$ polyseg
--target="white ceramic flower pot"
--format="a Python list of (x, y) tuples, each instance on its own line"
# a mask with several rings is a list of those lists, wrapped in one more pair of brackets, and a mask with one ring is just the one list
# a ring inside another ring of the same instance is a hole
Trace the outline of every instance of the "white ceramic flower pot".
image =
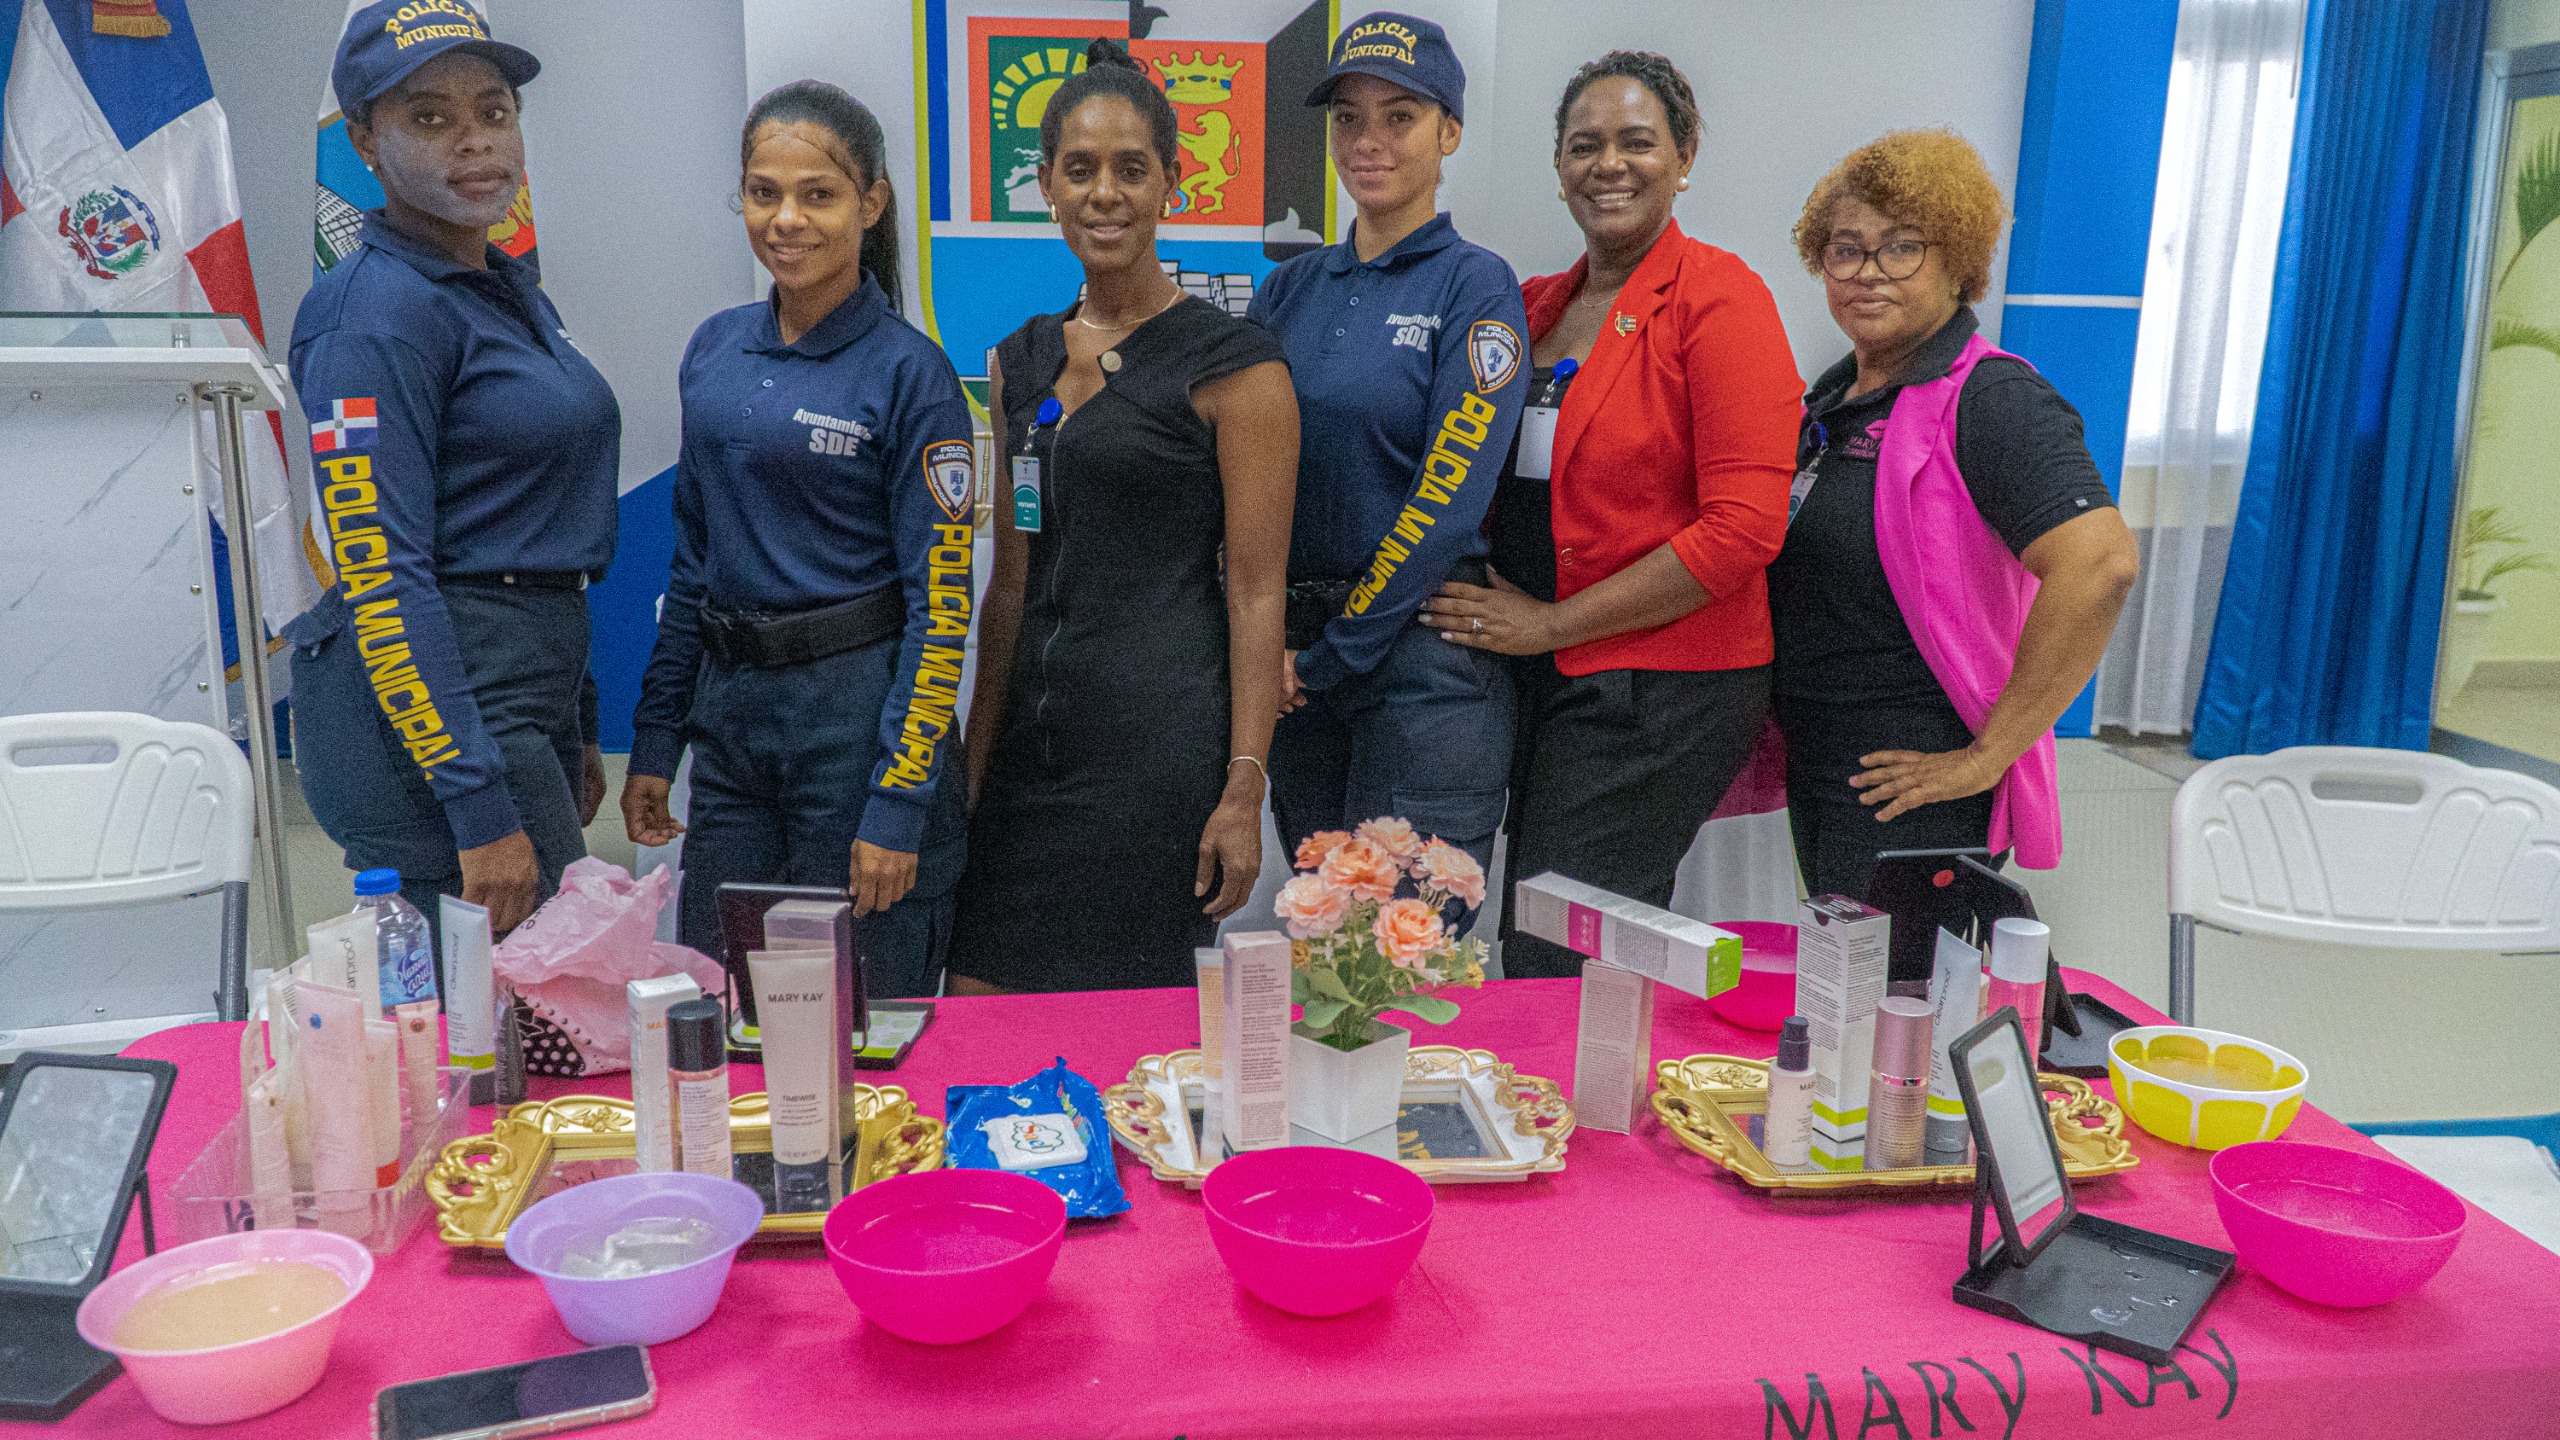
[(2451, 699), (2463, 693), (2473, 677), (2491, 619), (2503, 605), (2496, 596), (2485, 599), (2457, 599), (2447, 617), (2443, 633), (2442, 698)]
[(1291, 1123), (1333, 1140), (1347, 1142), (1394, 1124), (1397, 1117), (1412, 1034), (1408, 1030), (1373, 1019), (1370, 1023), (1368, 1044), (1348, 1053), (1323, 1042), (1302, 1025), (1292, 1027), (1288, 1075)]

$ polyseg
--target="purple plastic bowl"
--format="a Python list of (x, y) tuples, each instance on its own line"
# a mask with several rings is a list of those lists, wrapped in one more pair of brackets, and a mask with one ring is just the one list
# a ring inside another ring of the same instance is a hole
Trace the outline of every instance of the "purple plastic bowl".
[(946, 1168), (892, 1177), (866, 1186), (834, 1207), (821, 1235), (836, 1278), (866, 1320), (903, 1339), (928, 1344), (958, 1344), (986, 1336), (1018, 1317), (1044, 1289), (1060, 1252), (1067, 1216), (1065, 1202), (1056, 1192), (1028, 1176), (999, 1170)]
[(1791, 923), (1716, 921), (1716, 927), (1740, 937), (1744, 945), (1739, 983), (1735, 988), (1708, 998), (1709, 1010), (1737, 1027), (1762, 1032), (1779, 1032), (1787, 1018), (1796, 1013), (1797, 928)]
[[(581, 1183), (538, 1202), (508, 1227), (504, 1249), (515, 1264), (540, 1278), (568, 1333), (590, 1346), (665, 1343), (687, 1334), (707, 1320), (716, 1308), (738, 1248), (754, 1235), (763, 1218), (763, 1202), (753, 1189), (728, 1179), (688, 1172), (641, 1172)], [(585, 1236), (632, 1221), (661, 1217), (695, 1217), (710, 1223), (722, 1245), (714, 1254), (669, 1270), (622, 1279), (589, 1279), (560, 1274), (558, 1267), (570, 1246)]]
[(2416, 1170), (2388, 1159), (2338, 1147), (2283, 1141), (2248, 1142), (2217, 1152), (2209, 1164), (2217, 1208), (2239, 1259), (2270, 1282), (2303, 1299), (2338, 1307), (2376, 1306), (2420, 1287), (2448, 1262), (2467, 1224), (2467, 1208), (2456, 1194)]
[(1202, 1197), (1212, 1239), (1222, 1260), (1243, 1288), (1274, 1307), (1300, 1315), (1321, 1317), (1346, 1313), (1386, 1296), (1416, 1262), (1429, 1230), (1435, 1203), (1429, 1184), (1399, 1163), (1364, 1152), (1327, 1146), (1270, 1148), (1238, 1155), (1216, 1166), (1203, 1182)]

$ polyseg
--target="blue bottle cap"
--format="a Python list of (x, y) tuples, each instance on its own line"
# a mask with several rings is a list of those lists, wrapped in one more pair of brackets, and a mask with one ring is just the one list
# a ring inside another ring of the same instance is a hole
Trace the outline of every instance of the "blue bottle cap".
[(1551, 371), (1554, 381), (1563, 382), (1579, 370), (1579, 363), (1575, 358), (1567, 357), (1557, 362)]
[(359, 872), (354, 879), (354, 893), (359, 896), (373, 896), (397, 893), (401, 885), (401, 874), (396, 868), (375, 868)]
[(1048, 425), (1057, 423), (1061, 419), (1063, 411), (1060, 403), (1055, 397), (1043, 399), (1035, 415), (1035, 425)]

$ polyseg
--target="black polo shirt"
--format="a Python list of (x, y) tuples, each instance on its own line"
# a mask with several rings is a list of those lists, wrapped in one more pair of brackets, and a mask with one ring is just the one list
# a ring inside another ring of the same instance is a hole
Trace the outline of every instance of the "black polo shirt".
[[(1875, 497), (1877, 458), (1885, 423), (1903, 385), (1944, 378), (1979, 325), (1971, 307), (1964, 307), (1915, 355), (1905, 379), (1852, 399), (1844, 396), (1856, 375), (1855, 356), (1846, 356), (1822, 375), (1808, 393), (1798, 464), (1815, 468), (1816, 477), (1768, 574), (1775, 647), (1774, 693), (1781, 706), (1950, 707), (1909, 630), (1886, 579), (1876, 540)], [(2015, 554), (2066, 520), (2114, 503), (2086, 446), (2080, 414), (2042, 376), (2020, 361), (1996, 357), (1979, 363), (1965, 380), (1956, 410), (1956, 457), (1977, 510)]]

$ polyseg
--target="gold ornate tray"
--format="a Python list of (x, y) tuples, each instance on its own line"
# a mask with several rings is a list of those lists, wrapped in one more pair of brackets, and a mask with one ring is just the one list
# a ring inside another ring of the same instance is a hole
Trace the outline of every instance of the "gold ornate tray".
[[(1566, 1144), (1577, 1121), (1554, 1080), (1520, 1075), (1489, 1051), (1431, 1044), (1408, 1052), (1404, 1096), (1396, 1131), (1396, 1159), (1431, 1183), (1518, 1181), (1564, 1168)], [(1203, 1058), (1198, 1048), (1142, 1057), (1126, 1081), (1103, 1090), (1105, 1115), (1115, 1136), (1148, 1163), (1155, 1178), (1197, 1188), (1211, 1167), (1200, 1156), (1197, 1119), (1204, 1103)], [(1302, 1132), (1300, 1143), (1335, 1144)]]
[[(637, 1169), (633, 1106), (627, 1098), (573, 1095), (517, 1105), (497, 1120), (491, 1132), (448, 1143), (425, 1179), (425, 1188), (436, 1209), (439, 1238), (457, 1248), (503, 1249), (508, 1225), (532, 1203), (570, 1185)], [(920, 1115), (903, 1087), (857, 1084), (849, 1090), (859, 1128), (855, 1187), (887, 1176), (939, 1168), (946, 1158), (944, 1122)], [(750, 1158), (772, 1154), (765, 1092), (734, 1096), (729, 1105), (732, 1146), (745, 1182), (759, 1172), (769, 1193), (771, 1168)], [(813, 1234), (823, 1226), (824, 1211), (766, 1215), (759, 1235)]]
[[(1650, 1102), (1655, 1113), (1684, 1147), (1717, 1163), (1745, 1183), (1780, 1197), (1905, 1192), (1917, 1188), (1972, 1185), (1975, 1170), (1971, 1164), (1941, 1165), (1871, 1172), (1781, 1171), (1767, 1159), (1750, 1136), (1749, 1118), (1765, 1112), (1768, 1062), (1713, 1054), (1657, 1062), (1658, 1087)], [(2134, 1168), (2139, 1162), (2123, 1132), (2125, 1117), (2119, 1108), (2076, 1077), (2046, 1073), (2039, 1076), (2068, 1177), (2077, 1182)]]

